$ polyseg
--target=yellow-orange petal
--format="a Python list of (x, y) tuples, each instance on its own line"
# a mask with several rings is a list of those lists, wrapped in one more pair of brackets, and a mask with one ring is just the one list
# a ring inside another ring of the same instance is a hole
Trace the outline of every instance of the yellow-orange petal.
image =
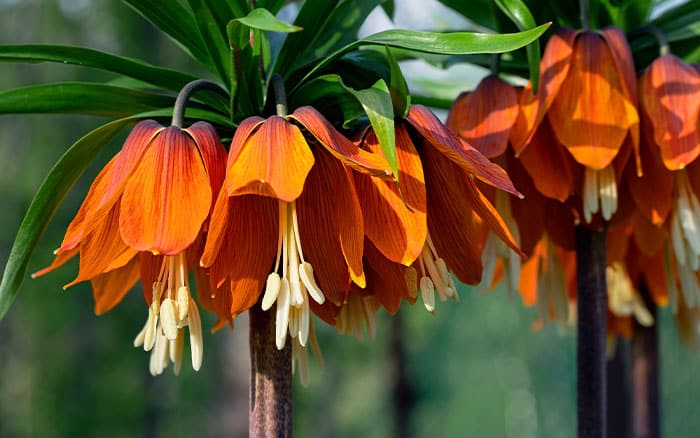
[[(396, 182), (357, 173), (354, 175), (356, 188), (359, 198), (366, 235), (389, 260), (409, 266), (417, 259), (423, 249), (427, 232), (425, 180), (419, 155), (402, 123), (396, 123), (396, 134), (397, 158), (399, 172), (400, 190)], [(375, 152), (382, 150), (374, 133), (369, 132), (364, 142), (368, 150)]]
[(136, 283), (140, 276), (140, 264), (138, 256), (133, 258), (124, 266), (93, 278), (91, 282), (95, 304), (94, 310), (96, 315), (100, 315), (110, 310), (120, 302), (123, 298)]
[(243, 120), (236, 129), (230, 146), (226, 166), (227, 170), (236, 159), (237, 159), (238, 155), (242, 150), (246, 144), (249, 136), (266, 120), (258, 116), (253, 116)]
[(599, 170), (609, 165), (618, 153), (631, 127), (640, 123), (634, 103), (627, 95), (624, 79), (620, 75), (610, 50), (601, 36), (595, 32), (587, 31), (580, 34), (577, 38), (569, 72), (550, 108), (548, 114), (553, 132), (557, 138), (572, 154), (578, 162), (588, 167)]
[(273, 116), (268, 119), (248, 138), (227, 170), (225, 186), (228, 195), (239, 195), (250, 194), (275, 198), (287, 202), (291, 202), (298, 198), (302, 191), (309, 172), (314, 163), (314, 157), (305, 138), (296, 126), (277, 116)]
[(391, 167), (382, 154), (369, 152), (361, 149), (336, 130), (324, 116), (311, 106), (304, 106), (297, 109), (287, 118), (297, 122), (315, 138), (328, 152), (348, 166), (358, 171), (372, 175), (387, 178), (392, 176)]
[(428, 109), (421, 105), (412, 105), (406, 119), (420, 134), (425, 140), (442, 154), (483, 182), (510, 193), (519, 194), (503, 169), (489, 160), (439, 121), (437, 117)]
[(212, 287), (208, 270), (200, 267), (194, 267), (193, 271), (196, 284), (197, 298), (198, 303), (205, 309), (216, 314), (218, 319), (212, 330), (213, 333), (228, 324), (233, 328), (233, 322), (231, 310), (232, 303), (231, 286), (229, 281), (224, 282), (219, 288)]
[(700, 115), (700, 74), (693, 68), (672, 55), (665, 55), (656, 59), (645, 71), (640, 80), (640, 89), (641, 103), (648, 120), (653, 127), (653, 137), (660, 151), (663, 162), (669, 170), (681, 170), (696, 159), (700, 153), (700, 131), (698, 127)]
[[(203, 267), (210, 267), (214, 262), (224, 241), (226, 232), (228, 228), (229, 212), (229, 197), (226, 192), (222, 190), (218, 195), (211, 214), (206, 241), (199, 263)], [(219, 280), (223, 280), (223, 277), (214, 282), (217, 285)]]
[(539, 127), (528, 145), (519, 156), (519, 160), (532, 178), (532, 182), (540, 193), (545, 196), (563, 202), (574, 192), (574, 168), (576, 164), (569, 153), (556, 139), (552, 133), (548, 122), (545, 120)]
[(127, 246), (120, 237), (119, 230), (119, 222), (120, 210), (117, 203), (110, 211), (106, 219), (86, 238), (80, 248), (79, 272), (77, 278), (68, 284), (64, 288), (70, 287), (80, 282), (92, 279), (99, 275), (124, 266), (136, 255), (137, 251)]
[(511, 133), (510, 139), (514, 149), (519, 154), (530, 142), (535, 132), (551, 106), (569, 72), (575, 41), (579, 32), (565, 28), (560, 28), (550, 38), (545, 48), (540, 65), (540, 78), (537, 92), (533, 93), (531, 83), (527, 84), (520, 97), (520, 112)]
[(192, 138), (177, 127), (172, 126), (167, 128), (154, 139), (150, 148), (145, 152), (139, 165), (129, 178), (122, 197), (119, 224), (121, 235), (126, 244), (135, 249), (166, 255), (173, 255), (183, 252), (195, 239), (209, 213), (212, 201), (212, 191), (206, 171), (197, 147)]
[[(208, 123), (199, 121), (195, 123), (185, 130), (194, 140), (201, 155), (205, 170), (209, 178), (209, 181), (212, 192), (212, 200), (216, 199), (225, 177), (227, 153), (224, 147), (221, 143), (214, 127)], [(213, 208), (213, 202), (211, 207)]]
[(469, 177), (453, 162), (445, 157), (436, 149), (428, 146), (422, 148), (421, 155), (423, 159), (428, 205), (428, 228), (438, 255), (444, 259), (447, 266), (461, 282), (468, 284), (476, 284), (481, 281), (482, 269), (481, 253), (485, 242), (485, 236), (478, 231), (483, 225), (474, 211), (472, 200), (465, 190), (466, 181)]
[(310, 173), (304, 192), (296, 203), (301, 246), (305, 258), (313, 267), (317, 283), (328, 299), (336, 304), (340, 304), (350, 287), (351, 280), (361, 287), (365, 287), (365, 280), (362, 263), (364, 240), (364, 227), (359, 201), (354, 187), (354, 183), (347, 170), (338, 160), (323, 151), (319, 151), (316, 158), (316, 164)]
[(511, 129), (518, 116), (518, 96), (514, 87), (494, 75), (490, 75), (481, 81), (473, 91), (468, 93), (462, 93), (454, 102), (447, 118), (446, 126), (458, 134), (472, 146), (488, 158), (493, 158), (503, 154), (507, 147)]
[(652, 256), (660, 251), (669, 240), (669, 234), (667, 230), (659, 226), (656, 226), (638, 212), (632, 216), (633, 233), (636, 246), (647, 256)]

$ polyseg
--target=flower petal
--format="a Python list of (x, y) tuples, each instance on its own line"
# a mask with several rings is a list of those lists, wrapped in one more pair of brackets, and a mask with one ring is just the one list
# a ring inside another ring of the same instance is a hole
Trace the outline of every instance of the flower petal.
[(624, 79), (620, 76), (610, 50), (601, 37), (596, 32), (582, 32), (577, 39), (569, 73), (556, 96), (548, 113), (552, 129), (557, 138), (572, 154), (577, 161), (586, 166), (599, 171), (611, 163), (620, 149), (631, 127), (639, 123), (634, 101), (627, 94)]
[(120, 302), (127, 293), (131, 290), (138, 280), (140, 276), (140, 263), (139, 258), (134, 256), (125, 266), (95, 277), (91, 281), (95, 303), (95, 314), (100, 315), (110, 310)]
[(444, 259), (448, 267), (461, 282), (468, 284), (476, 284), (481, 281), (482, 267), (481, 254), (485, 242), (486, 234), (477, 231), (482, 227), (480, 219), (474, 212), (473, 201), (465, 191), (464, 187), (468, 176), (455, 164), (433, 147), (426, 145), (421, 150), (425, 174), (428, 206), (428, 229), (439, 256)]
[(653, 137), (660, 150), (663, 161), (669, 170), (681, 170), (696, 159), (700, 153), (700, 135), (698, 126), (700, 114), (700, 75), (691, 67), (672, 55), (666, 55), (656, 59), (645, 71), (640, 80), (641, 105), (653, 128)]
[(297, 122), (302, 126), (330, 153), (345, 164), (358, 171), (381, 177), (389, 178), (392, 174), (391, 167), (382, 154), (369, 152), (361, 149), (336, 130), (324, 116), (312, 107), (304, 106), (295, 110), (289, 118)]
[(366, 287), (362, 264), (364, 237), (363, 219), (353, 180), (344, 166), (329, 154), (320, 150), (316, 157), (316, 164), (310, 173), (304, 192), (296, 202), (301, 246), (305, 258), (313, 267), (317, 283), (328, 299), (339, 306), (350, 287), (351, 280), (361, 287)]
[(253, 132), (266, 120), (258, 116), (253, 116), (243, 120), (235, 131), (230, 147), (226, 168), (228, 169), (237, 158), (239, 154), (247, 142), (248, 139)]
[(305, 138), (296, 126), (277, 116), (272, 116), (263, 123), (256, 132), (250, 136), (227, 170), (226, 187), (228, 195), (238, 195), (251, 194), (276, 198), (283, 201), (291, 202), (298, 198), (302, 191), (309, 172), (314, 163), (314, 157)]
[[(204, 122), (196, 122), (185, 130), (194, 140), (201, 155), (205, 170), (209, 178), (210, 186), (212, 190), (212, 199), (216, 199), (223, 182), (226, 170), (226, 164), (227, 154), (225, 148), (221, 143), (214, 127), (208, 123)], [(213, 208), (213, 202), (211, 207)]]
[(365, 240), (365, 257), (367, 262), (365, 270), (367, 278), (367, 286), (365, 293), (373, 295), (378, 301), (389, 313), (394, 314), (398, 311), (402, 298), (408, 299), (411, 303), (415, 302), (416, 297), (410, 297), (407, 286), (406, 274), (407, 268), (399, 264), (388, 260), (374, 245), (371, 241)]
[[(221, 194), (219, 199), (225, 199), (227, 204), (218, 201), (214, 213), (215, 218), (218, 211), (226, 206), (227, 211), (223, 219), (212, 219), (212, 225), (202, 257), (203, 265), (210, 265), (211, 287), (219, 289), (222, 285), (230, 288), (231, 296), (230, 315), (234, 316), (246, 310), (255, 304), (264, 287), (267, 275), (273, 267), (278, 241), (278, 201), (270, 198), (248, 195), (226, 198)], [(220, 228), (219, 221), (225, 225)], [(217, 245), (219, 251), (214, 251)]]
[(508, 144), (510, 132), (519, 114), (518, 96), (513, 86), (505, 82), (494, 75), (490, 75), (479, 83), (475, 90), (469, 93), (463, 93), (455, 100), (449, 113), (446, 125), (489, 159), (503, 154)]
[(564, 202), (574, 191), (574, 168), (576, 164), (570, 154), (562, 145), (557, 142), (552, 133), (548, 122), (546, 121), (540, 125), (528, 146), (519, 156), (520, 161), (531, 177), (536, 188), (542, 195)]
[(158, 136), (144, 155), (139, 165), (127, 182), (122, 199), (119, 224), (122, 237), (129, 246), (141, 251), (147, 251), (167, 255), (174, 255), (184, 251), (195, 239), (199, 233), (203, 222), (208, 216), (212, 200), (212, 192), (207, 174), (197, 148), (192, 138), (177, 127), (168, 127)]
[(526, 86), (520, 97), (520, 112), (511, 133), (510, 139), (514, 149), (519, 154), (521, 150), (529, 144), (535, 132), (551, 106), (569, 72), (575, 40), (579, 32), (565, 28), (560, 28), (552, 35), (547, 44), (542, 57), (540, 67), (540, 79), (537, 93), (532, 93), (531, 82)]
[[(394, 182), (366, 175), (355, 173), (355, 183), (360, 202), (366, 235), (389, 260), (409, 266), (417, 259), (423, 248), (427, 234), (426, 203), (425, 182), (420, 158), (403, 124), (396, 123), (396, 140), (400, 187)], [(371, 152), (382, 150), (374, 133), (370, 132), (367, 136), (364, 143)]]
[(471, 178), (466, 178), (466, 182), (465, 187), (467, 192), (471, 198), (474, 211), (483, 220), (484, 224), (490, 228), (501, 240), (518, 254), (523, 255), (511, 232), (503, 219), (491, 203), (478, 188), (475, 183)]

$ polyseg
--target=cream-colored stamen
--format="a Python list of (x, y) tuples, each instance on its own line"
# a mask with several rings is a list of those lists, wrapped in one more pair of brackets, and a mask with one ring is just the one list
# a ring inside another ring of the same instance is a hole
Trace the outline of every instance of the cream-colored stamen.
[(376, 334), (376, 314), (375, 297), (371, 295), (363, 296), (357, 293), (351, 292), (336, 318), (336, 329), (339, 334), (353, 334), (358, 340), (363, 338), (365, 325), (369, 337), (373, 339)]
[(552, 312), (555, 319), (562, 325), (575, 323), (574, 314), (570, 311), (573, 309), (569, 306), (568, 289), (565, 273), (554, 245), (549, 238), (545, 236), (544, 249), (544, 253), (540, 255), (537, 282), (537, 301), (539, 318), (544, 322), (550, 320)]
[(608, 296), (608, 306), (611, 312), (617, 316), (629, 316), (633, 315), (640, 325), (648, 327), (654, 324), (654, 319), (641, 298), (634, 288), (625, 267), (619, 262), (615, 262), (606, 268), (606, 277)]
[(690, 184), (686, 171), (678, 171), (676, 178), (677, 196), (675, 205), (671, 214), (671, 239), (678, 264), (689, 268), (693, 271), (698, 271), (700, 268), (700, 204)]
[(151, 351), (151, 356), (149, 368), (153, 375), (161, 374), (171, 361), (174, 365), (175, 373), (179, 374), (184, 346), (184, 327), (189, 327), (192, 364), (194, 371), (200, 370), (203, 356), (203, 343), (201, 322), (197, 306), (190, 294), (186, 256), (182, 253), (174, 256), (164, 256), (158, 279), (152, 284), (152, 302), (149, 308), (148, 318), (144, 327), (134, 340), (134, 347), (142, 346), (147, 351)]
[[(305, 260), (301, 245), (296, 206), (294, 202), (290, 203), (279, 201), (278, 249), (274, 269), (268, 277), (265, 291), (262, 302), (262, 310), (269, 310), (273, 303), (277, 303), (276, 314), (276, 346), (280, 349), (284, 348), (288, 334), (293, 338), (298, 339), (299, 346), (306, 347), (310, 331), (310, 316), (309, 297), (319, 304), (324, 304), (325, 296), (316, 283), (314, 278), (312, 265)], [(279, 274), (281, 269), (281, 278)]]
[(418, 264), (422, 273), (419, 284), (424, 305), (429, 312), (434, 313), (435, 309), (435, 293), (437, 292), (441, 301), (448, 299), (458, 300), (457, 290), (453, 279), (443, 259), (439, 256), (429, 233), (425, 244), (418, 260)]
[[(292, 372), (299, 374), (301, 384), (305, 387), (308, 385), (308, 373), (309, 363), (307, 353), (308, 347), (300, 344), (299, 342), (293, 341), (292, 346)], [(312, 353), (316, 361), (322, 369), (324, 366), (324, 362), (315, 333), (313, 323), (310, 323), (308, 339)]]
[[(518, 290), (519, 280), (522, 261), (520, 255), (511, 248), (506, 245), (495, 233), (489, 232), (482, 256), (483, 269), (482, 280), (480, 287), (483, 289), (490, 289), (493, 284), (498, 260), (503, 260), (503, 268), (505, 272), (506, 284), (507, 291), (511, 294)], [(506, 225), (513, 235), (516, 244), (521, 245), (518, 226), (512, 215), (511, 205), (508, 194), (497, 190), (495, 204), (497, 210), (503, 219)]]
[(588, 167), (585, 168), (583, 194), (583, 210), (585, 222), (590, 223), (593, 215), (600, 210), (604, 220), (610, 220), (617, 209), (618, 201), (618, 195), (615, 177), (614, 168), (610, 165), (600, 170), (596, 170)]

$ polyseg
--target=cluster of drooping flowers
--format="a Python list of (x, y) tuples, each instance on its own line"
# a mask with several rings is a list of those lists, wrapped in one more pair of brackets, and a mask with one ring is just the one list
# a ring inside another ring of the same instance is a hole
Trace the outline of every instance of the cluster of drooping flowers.
[(560, 29), (550, 38), (542, 57), (538, 89), (533, 91), (531, 82), (523, 88), (513, 87), (493, 74), (482, 81), (474, 91), (461, 95), (453, 104), (447, 125), (488, 157), (501, 164), (526, 198), (522, 200), (494, 193), (497, 209), (514, 233), (526, 258), (522, 259), (495, 240), (486, 239), (484, 285), (493, 286), (503, 277), (507, 289), (520, 291), (525, 305), (540, 305), (538, 324), (552, 317), (563, 322), (572, 320), (576, 296), (574, 230), (575, 225), (607, 230), (607, 273), (610, 315), (621, 319), (609, 326), (628, 334), (632, 316), (642, 325), (654, 324), (648, 306), (669, 304), (684, 322), (697, 317), (700, 304), (700, 170), (695, 162), (700, 151), (700, 70), (667, 53), (667, 49), (637, 76), (630, 51), (623, 33), (613, 27), (598, 31)]
[[(218, 315), (217, 330), (254, 305), (275, 313), (275, 340), (279, 350), (292, 341), (292, 354), (297, 366), (305, 367), (307, 346), (316, 353), (313, 314), (341, 331), (361, 336), (365, 327), (373, 334), (375, 314), (380, 306), (395, 314), (403, 298), (414, 303), (420, 292), (425, 309), (434, 313), (437, 299), (457, 299), (457, 281), (476, 285), (482, 278), (482, 251), (490, 229), (507, 246), (520, 253), (514, 237), (478, 184), (519, 195), (504, 170), (443, 125), (429, 109), (416, 105), (395, 121), (396, 165), (392, 170), (369, 123), (357, 140), (351, 141), (314, 108), (305, 105), (287, 114), (246, 118), (236, 128), (227, 154), (213, 126), (200, 121), (183, 130), (181, 120), (166, 128), (154, 121), (139, 122), (116, 157), (99, 174), (70, 226), (53, 264), (35, 275), (49, 272), (79, 254), (81, 270), (73, 283), (91, 281), (98, 314), (113, 308), (140, 279), (148, 309), (145, 325), (133, 343), (151, 352), (150, 372), (160, 375), (171, 361), (177, 374), (181, 366), (185, 336), (188, 329), (193, 369), (200, 369), (203, 355), (202, 327), (197, 303)], [(196, 283), (196, 301), (190, 279), (191, 273)]]

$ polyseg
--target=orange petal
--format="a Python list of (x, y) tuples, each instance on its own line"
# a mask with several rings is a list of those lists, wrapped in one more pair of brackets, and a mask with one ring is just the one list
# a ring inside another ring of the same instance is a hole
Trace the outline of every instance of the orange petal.
[(519, 156), (520, 161), (531, 177), (532, 181), (539, 192), (543, 195), (564, 202), (574, 191), (574, 174), (573, 169), (576, 164), (567, 150), (557, 142), (552, 133), (548, 122), (546, 121), (540, 125), (528, 146)]
[(144, 155), (139, 165), (127, 182), (122, 199), (119, 224), (122, 237), (129, 246), (141, 251), (147, 251), (167, 255), (173, 255), (183, 252), (196, 238), (204, 221), (208, 216), (212, 200), (212, 192), (207, 174), (197, 148), (192, 138), (177, 127), (168, 127), (158, 136)]
[(700, 114), (700, 75), (690, 66), (672, 55), (666, 55), (656, 59), (645, 71), (640, 80), (641, 102), (648, 119), (653, 127), (653, 137), (660, 150), (663, 162), (669, 170), (681, 170), (696, 159), (700, 153), (700, 136), (698, 126)]
[[(278, 241), (278, 201), (270, 198), (247, 195), (227, 198), (220, 194), (220, 199), (225, 199), (227, 204), (221, 205), (218, 201), (214, 213), (216, 217), (218, 209), (228, 207), (223, 221), (213, 219), (209, 237), (201, 259), (207, 266), (212, 259), (210, 272), (212, 288), (219, 288), (223, 285), (231, 289), (231, 300), (230, 315), (239, 314), (254, 305), (263, 289), (267, 276), (273, 267)], [(224, 226), (220, 229), (216, 222), (222, 222)], [(218, 251), (213, 251), (213, 246), (219, 245)], [(219, 238), (210, 233), (218, 233)], [(219, 242), (210, 239), (221, 239)]]
[(485, 241), (483, 234), (476, 232), (479, 226), (478, 219), (474, 213), (472, 200), (465, 192), (466, 181), (469, 177), (453, 162), (449, 160), (434, 148), (427, 146), (422, 148), (422, 153), (426, 183), (428, 206), (428, 229), (439, 256), (445, 260), (447, 266), (461, 282), (469, 284), (477, 284), (481, 281), (482, 267), (481, 254)]
[(538, 295), (538, 283), (541, 261), (546, 243), (544, 239), (541, 238), (533, 250), (533, 255), (524, 262), (521, 266), (518, 288), (524, 306), (529, 307), (537, 303)]
[[(214, 262), (224, 241), (228, 227), (229, 215), (229, 197), (225, 191), (220, 191), (218, 195), (211, 214), (207, 235), (206, 242), (199, 264), (201, 267), (210, 267)], [(213, 283), (219, 284), (218, 280)], [(223, 278), (218, 279), (223, 281)]]
[(633, 216), (633, 221), (632, 223), (635, 243), (641, 252), (648, 256), (652, 256), (660, 251), (669, 240), (669, 234), (665, 229), (654, 225), (646, 218), (639, 213), (638, 213)]
[(569, 73), (561, 87), (548, 113), (552, 129), (557, 138), (572, 154), (577, 161), (586, 166), (599, 170), (610, 164), (620, 149), (631, 127), (639, 123), (634, 101), (627, 94), (623, 79), (618, 71), (610, 50), (601, 36), (594, 32), (582, 32), (577, 39)]
[(213, 332), (221, 328), (228, 323), (232, 328), (233, 324), (231, 311), (232, 303), (231, 286), (229, 281), (225, 282), (218, 288), (212, 288), (208, 270), (198, 267), (193, 268), (195, 278), (198, 303), (205, 309), (216, 314), (218, 318), (217, 322), (211, 332)]
[(212, 192), (212, 199), (216, 199), (224, 179), (226, 168), (225, 164), (227, 155), (225, 148), (221, 143), (215, 129), (209, 123), (203, 122), (196, 122), (185, 130), (194, 140), (201, 155), (205, 170), (209, 178), (209, 181)]
[(54, 270), (63, 265), (79, 253), (79, 246), (70, 250), (65, 251), (57, 252), (53, 262), (47, 267), (35, 272), (31, 276), (32, 278), (36, 278), (44, 275)]
[(446, 125), (458, 134), (471, 145), (488, 158), (492, 158), (503, 154), (508, 144), (510, 132), (518, 116), (518, 97), (514, 87), (495, 76), (490, 75), (479, 83), (475, 90), (470, 93), (463, 93), (455, 100), (449, 113)]
[(376, 176), (381, 176), (387, 178), (392, 176), (391, 167), (382, 154), (369, 152), (361, 149), (336, 130), (324, 116), (312, 107), (305, 106), (297, 109), (288, 117), (292, 120), (297, 122), (311, 134), (330, 153), (345, 164), (361, 172)]
[(227, 170), (231, 165), (237, 159), (238, 155), (242, 150), (251, 134), (266, 120), (261, 117), (253, 116), (243, 120), (235, 131), (231, 144), (226, 166)]
[(120, 211), (118, 203), (110, 211), (105, 221), (86, 238), (80, 250), (79, 272), (77, 278), (68, 284), (64, 288), (72, 286), (80, 282), (92, 279), (99, 275), (124, 266), (136, 255), (136, 251), (125, 244), (119, 235), (119, 221)]
[(112, 169), (117, 157), (114, 157), (100, 172), (92, 183), (88, 192), (75, 217), (69, 225), (60, 248), (58, 252), (69, 250), (75, 248), (80, 242), (86, 236), (100, 223), (105, 220), (113, 202), (106, 208), (102, 205), (102, 200), (105, 192), (112, 179), (113, 174)]
[(344, 166), (329, 154), (321, 151), (316, 156), (316, 164), (310, 173), (304, 192), (296, 204), (302, 250), (305, 258), (313, 267), (317, 283), (328, 299), (335, 304), (341, 304), (350, 287), (351, 280), (361, 287), (366, 287), (362, 264), (364, 237), (363, 219), (352, 179)]
[(511, 133), (510, 140), (517, 154), (530, 143), (535, 132), (551, 106), (569, 72), (573, 51), (574, 44), (579, 32), (565, 28), (560, 28), (552, 35), (547, 44), (541, 60), (539, 85), (537, 93), (533, 94), (530, 82), (525, 88), (520, 97), (520, 112)]
[[(654, 225), (660, 225), (664, 223), (671, 209), (673, 200), (674, 181), (673, 174), (663, 164), (658, 148), (651, 144), (651, 133), (644, 135), (640, 150), (642, 160), (644, 168), (644, 175), (640, 177), (630, 168), (626, 169), (625, 177), (631, 196), (635, 203), (639, 213), (643, 215)], [(650, 130), (650, 126), (646, 122), (644, 128), (645, 134)]]
[(524, 255), (518, 246), (511, 232), (500, 215), (491, 203), (478, 188), (474, 182), (470, 178), (466, 178), (466, 182), (465, 187), (469, 197), (471, 197), (474, 212), (478, 214), (485, 224), (507, 245), (519, 254)]
[(541, 239), (544, 232), (544, 218), (545, 210), (544, 206), (547, 201), (536, 189), (530, 176), (525, 170), (519, 160), (515, 159), (510, 151), (507, 151), (507, 161), (508, 171), (510, 176), (524, 195), (524, 199), (510, 198), (511, 213), (518, 226), (520, 238), (520, 248), (528, 257), (532, 255), (536, 246)]
[(272, 116), (264, 122), (257, 131), (250, 136), (239, 152), (227, 171), (226, 183), (226, 190), (229, 195), (252, 194), (276, 198), (287, 202), (291, 202), (298, 198), (302, 191), (309, 172), (314, 163), (314, 158), (305, 138), (297, 127), (278, 116)]
[[(409, 266), (417, 259), (423, 248), (427, 234), (426, 203), (425, 182), (420, 158), (403, 124), (396, 123), (396, 134), (397, 157), (399, 172), (400, 190), (395, 182), (357, 173), (355, 175), (355, 183), (360, 202), (366, 235), (389, 260)], [(381, 150), (374, 132), (369, 132), (364, 143), (369, 150), (375, 152)]]
[(139, 256), (140, 274), (143, 292), (145, 300), (148, 306), (152, 305), (153, 293), (153, 285), (158, 279), (164, 261), (164, 257), (159, 255), (154, 255), (149, 252), (140, 252)]
[(389, 313), (394, 314), (398, 311), (402, 297), (412, 302), (415, 302), (415, 297), (410, 297), (407, 289), (406, 274), (407, 268), (399, 264), (388, 260), (369, 240), (365, 240), (365, 256), (367, 263), (365, 270), (367, 277), (367, 284), (366, 293), (374, 295), (378, 301)]
[(140, 264), (138, 256), (133, 258), (124, 266), (93, 278), (91, 281), (95, 303), (95, 314), (100, 315), (110, 310), (120, 302), (123, 298), (136, 283), (140, 276)]
[(519, 193), (513, 186), (505, 171), (497, 165), (491, 162), (479, 152), (442, 124), (433, 113), (422, 105), (412, 105), (406, 119), (420, 134), (426, 141), (459, 166), (482, 181), (502, 190), (518, 195)]

